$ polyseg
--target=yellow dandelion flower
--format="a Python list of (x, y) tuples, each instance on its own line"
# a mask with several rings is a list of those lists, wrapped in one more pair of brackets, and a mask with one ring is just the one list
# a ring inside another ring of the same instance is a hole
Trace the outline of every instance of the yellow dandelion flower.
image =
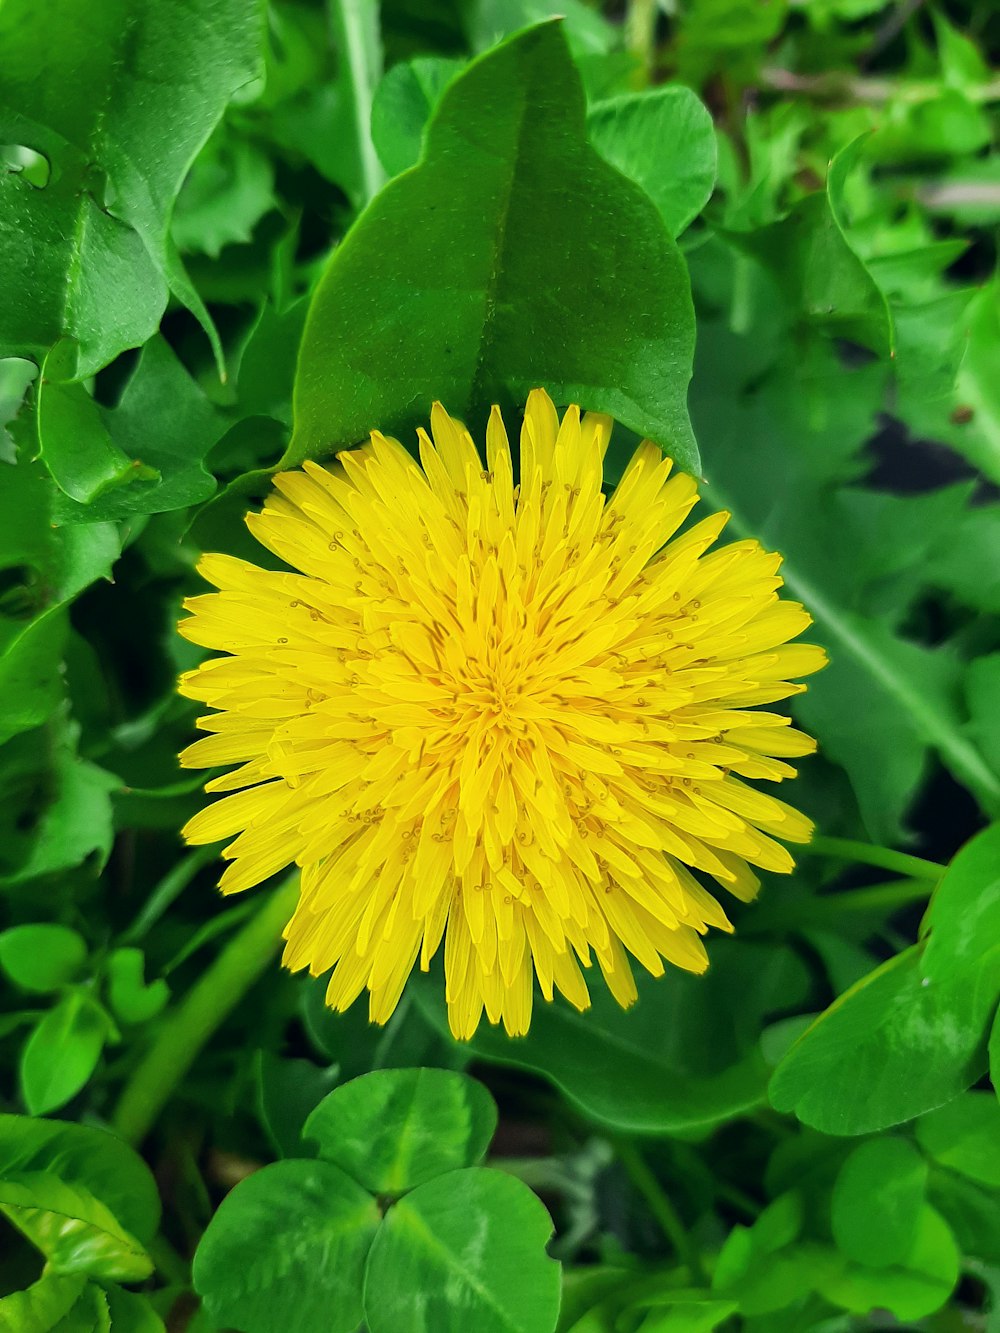
[(625, 1007), (637, 997), (628, 954), (657, 976), (665, 961), (698, 973), (708, 965), (701, 938), (709, 926), (732, 930), (726, 913), (694, 871), (746, 901), (759, 887), (751, 866), (787, 873), (794, 863), (779, 841), (807, 842), (812, 825), (792, 807), (742, 780), (794, 777), (788, 761), (815, 748), (782, 714), (755, 709), (806, 688), (789, 682), (824, 665), (820, 647), (787, 643), (811, 623), (802, 606), (778, 599), (780, 557), (746, 539), (710, 552), (729, 515), (714, 513), (671, 540), (698, 499), (695, 482), (644, 441), (609, 499), (601, 490), (611, 419), (570, 408), (561, 420), (541, 390), (529, 396), (520, 443), (520, 486), (499, 410), (488, 421), (485, 466), (465, 428), (435, 404), (431, 438), (419, 431), (420, 466), (398, 442), (377, 433), (329, 470), (315, 464), (275, 477), (276, 493), (246, 521), (255, 537), (296, 572), (271, 572), (226, 555), (206, 554), (198, 569), (219, 591), (187, 600), (184, 636), (226, 654), (181, 677), (181, 692), (218, 710), (198, 722), (209, 734), (183, 752), (184, 766), (240, 765), (206, 790), (229, 793), (196, 815), (183, 831), (192, 844), (230, 838), (222, 891), (240, 892), (294, 862), (302, 868), (299, 903), (285, 931), (285, 964), (319, 975), (333, 968), (326, 1001), (342, 1011), (368, 988), (372, 1020), (386, 1022), (417, 959), (425, 971), (443, 939), (448, 1016), (456, 1037), (471, 1038), (484, 1012), (514, 1036), (528, 1031), (535, 975), (547, 1001), (557, 988), (579, 1010), (590, 1004), (583, 973), (594, 957), (616, 1000)]

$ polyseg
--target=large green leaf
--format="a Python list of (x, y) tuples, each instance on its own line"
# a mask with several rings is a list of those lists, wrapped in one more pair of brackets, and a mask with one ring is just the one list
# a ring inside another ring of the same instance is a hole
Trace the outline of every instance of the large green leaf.
[(995, 825), (965, 845), (938, 886), (926, 917), (931, 930), (927, 941), (892, 958), (841, 996), (795, 1043), (776, 1070), (770, 1088), (772, 1104), (826, 1133), (857, 1134), (888, 1127), (943, 1105), (976, 1082), (986, 1068), (988, 1031), (1000, 992), (1000, 825)]
[[(123, 349), (140, 345), (155, 332), (167, 300), (167, 287), (136, 231), (103, 210), (91, 195), (80, 191), (73, 173), (54, 178), (41, 190), (16, 173), (0, 172), (0, 289), (9, 294), (0, 317), (0, 356), (32, 356), (41, 362), (48, 347), (64, 336), (78, 345), (77, 373), (87, 374), (108, 363)], [(0, 122), (7, 138), (16, 132), (5, 116)], [(43, 11), (31, 5), (31, 13), (43, 20)], [(44, 143), (26, 130), (20, 137)], [(7, 4), (1, 12), (5, 18), (15, 7)]]
[(372, 1246), (365, 1277), (365, 1319), (372, 1333), (497, 1333), (554, 1333), (559, 1310), (560, 1268), (544, 1251), (554, 1228), (542, 1203), (519, 1181), (498, 1171), (471, 1168), (449, 1173), (421, 1185), (390, 1208)]
[(895, 957), (853, 987), (809, 1027), (777, 1068), (771, 1084), (771, 1103), (827, 1133), (862, 1134), (900, 1123), (946, 1102), (976, 1082), (985, 1068), (984, 1028), (996, 1006), (1000, 949), (970, 976), (923, 985), (927, 971), (920, 947), (915, 947)]
[(0, 1178), (8, 1172), (47, 1172), (70, 1184), (82, 1187), (102, 1202), (127, 1229), (143, 1243), (148, 1242), (157, 1230), (160, 1213), (159, 1197), (155, 1181), (142, 1159), (128, 1146), (110, 1133), (92, 1127), (55, 1120), (44, 1120), (12, 1115), (0, 1115)]
[(193, 1281), (209, 1312), (219, 1325), (236, 1327), (243, 1333), (272, 1333), (279, 1328), (323, 1329), (327, 1333), (353, 1333), (362, 1318), (362, 1285), (364, 1265), (380, 1217), (374, 1200), (341, 1170), (327, 1161), (287, 1161), (268, 1166), (239, 1183), (223, 1201), (202, 1237), (194, 1258)]
[(63, 334), (80, 344), (76, 376), (88, 376), (124, 348), (144, 342), (155, 329), (166, 300), (166, 286), (196, 314), (222, 354), (214, 327), (169, 240), (170, 213), (187, 171), (237, 89), (259, 74), (264, 30), (261, 6), (241, 0), (110, 0), (95, 7), (78, 0), (58, 0), (42, 9), (28, 0), (7, 0), (0, 11), (0, 137), (47, 156), (51, 180), (40, 190), (8, 176), (0, 200), (0, 234), (12, 267), (4, 284), (7, 310), (19, 312), (0, 340), (9, 353), (39, 356)]
[(398, 1194), (453, 1169), (475, 1165), (483, 1157), (496, 1128), (496, 1106), (483, 1085), (461, 1073), (439, 1069), (419, 1068), (382, 1070), (369, 1073), (333, 1090), (318, 1104), (305, 1123), (304, 1136), (318, 1141), (320, 1156), (335, 1163), (374, 1194)]
[[(656, 205), (670, 234), (677, 237), (703, 209), (713, 190), (716, 167), (716, 138), (711, 116), (699, 98), (687, 86), (671, 85), (596, 102), (589, 110), (586, 123), (590, 142), (607, 162), (642, 187)], [(372, 131), (378, 153), (387, 171), (394, 175), (414, 165), (420, 156), (426, 125), (450, 82), (461, 67), (458, 61), (437, 57), (424, 57), (394, 65), (381, 80), (372, 107)]]
[(607, 412), (656, 441), (688, 469), (699, 466), (685, 404), (694, 333), (684, 264), (648, 197), (606, 164), (586, 141), (583, 92), (559, 25), (546, 24), (523, 33), (474, 62), (448, 89), (429, 127), (423, 161), (384, 188), (334, 253), (316, 291), (301, 347), (295, 398), (295, 428), (285, 466), (356, 443), (375, 427), (405, 435), (426, 418), (432, 398), (479, 427), (493, 401), (510, 409), (540, 384), (557, 400)]
[[(639, 1001), (631, 1010), (621, 1010), (598, 977), (593, 983), (592, 1008), (581, 1014), (562, 1001), (537, 1004), (528, 1036), (511, 1040), (500, 1030), (483, 1025), (469, 1044), (476, 1057), (529, 1070), (555, 1083), (573, 1103), (597, 1122), (634, 1133), (672, 1134), (717, 1124), (759, 1105), (764, 1100), (769, 1069), (757, 1045), (760, 1029), (767, 1013), (793, 1007), (804, 999), (807, 977), (797, 957), (742, 942), (716, 940), (708, 975), (699, 978), (670, 967), (661, 979), (638, 974)], [(443, 1015), (428, 988), (416, 991), (432, 1020), (444, 1027)]]

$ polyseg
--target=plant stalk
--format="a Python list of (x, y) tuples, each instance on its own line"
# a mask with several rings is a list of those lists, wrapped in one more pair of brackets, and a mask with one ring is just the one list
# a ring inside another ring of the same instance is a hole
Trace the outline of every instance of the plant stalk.
[(380, 73), (379, 36), (379, 17), (377, 0), (331, 0), (330, 13), (336, 42), (348, 76), (347, 83), (353, 105), (357, 149), (365, 204), (371, 200), (384, 183), (385, 175), (373, 144), (370, 130), (373, 93)]
[(678, 1213), (634, 1143), (630, 1140), (615, 1138), (614, 1144), (617, 1155), (633, 1184), (645, 1200), (650, 1210), (681, 1262), (689, 1271), (692, 1281), (697, 1285), (706, 1285), (708, 1279), (699, 1254)]
[(648, 87), (652, 80), (656, 52), (655, 39), (657, 12), (657, 0), (629, 0), (625, 21), (625, 41), (627, 50), (637, 58), (639, 65), (637, 82), (641, 88)]
[(153, 1043), (128, 1080), (112, 1116), (113, 1129), (127, 1142), (136, 1146), (144, 1139), (172, 1094), (203, 1047), (270, 962), (278, 946), (282, 930), (294, 909), (299, 888), (297, 871), (266, 899), (257, 913), (238, 932), (164, 1022)]
[(799, 850), (803, 853), (813, 853), (856, 862), (895, 872), (909, 879), (938, 880), (946, 872), (947, 866), (892, 849), (849, 839), (816, 835)]

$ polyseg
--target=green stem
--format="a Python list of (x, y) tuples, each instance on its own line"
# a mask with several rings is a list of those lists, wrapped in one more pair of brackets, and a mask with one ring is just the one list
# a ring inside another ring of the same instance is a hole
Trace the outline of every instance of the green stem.
[(907, 878), (864, 888), (823, 895), (811, 901), (813, 906), (817, 905), (828, 910), (831, 916), (839, 916), (845, 912), (892, 911), (898, 908), (927, 900), (933, 889), (933, 884), (926, 878)]
[(384, 182), (384, 173), (373, 145), (370, 129), (373, 94), (379, 75), (379, 12), (377, 0), (331, 0), (330, 11), (336, 42), (348, 76), (346, 80), (353, 105), (357, 148), (365, 203), (371, 200)]
[(937, 863), (891, 849), (854, 840), (816, 835), (810, 842), (799, 849), (801, 853), (814, 853), (857, 862), (896, 872), (908, 879), (939, 880), (948, 867)]
[(652, 80), (655, 55), (655, 34), (657, 14), (656, 0), (629, 0), (625, 21), (625, 41), (628, 51), (637, 58), (639, 65), (639, 87), (647, 87)]
[(754, 935), (771, 933), (776, 930), (812, 929), (841, 922), (845, 916), (869, 913), (890, 917), (898, 908), (926, 901), (934, 890), (933, 882), (924, 877), (917, 879), (895, 879), (890, 882), (856, 889), (848, 889), (795, 900), (786, 899), (770, 907), (766, 902), (741, 928), (746, 933)]
[(163, 1108), (205, 1044), (268, 965), (279, 944), (281, 932), (293, 910), (298, 897), (298, 875), (297, 871), (267, 898), (259, 910), (228, 943), (209, 968), (165, 1020), (148, 1052), (133, 1072), (120, 1097), (112, 1119), (114, 1129), (126, 1141), (136, 1145), (144, 1139)]
[(736, 1186), (721, 1180), (716, 1180), (714, 1188), (717, 1196), (726, 1201), (741, 1212), (752, 1222), (758, 1218), (762, 1210), (761, 1206), (750, 1196)]
[(123, 945), (133, 944), (142, 939), (197, 875), (198, 871), (218, 856), (218, 845), (195, 848), (179, 859), (157, 885), (129, 928), (121, 935), (119, 943)]
[(618, 1157), (635, 1187), (644, 1198), (651, 1212), (683, 1265), (687, 1268), (694, 1283), (699, 1286), (707, 1283), (707, 1276), (696, 1247), (687, 1232), (679, 1215), (633, 1141), (615, 1138), (614, 1144)]

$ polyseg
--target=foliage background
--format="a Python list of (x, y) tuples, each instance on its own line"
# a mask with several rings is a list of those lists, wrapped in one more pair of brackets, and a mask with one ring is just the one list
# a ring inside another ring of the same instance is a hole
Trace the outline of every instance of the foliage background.
[[(569, 0), (556, 27), (543, 0), (269, 0), (0, 3), (0, 819), (0, 1062), (0, 1328), (25, 1333), (219, 1328), (570, 1333), (1000, 1328), (1000, 1108), (986, 1076), (1000, 980), (1000, 830), (986, 828), (1000, 809), (1000, 358), (997, 13), (990, 1), (636, 0), (625, 11)], [(484, 1030), (465, 1048), (446, 1036), (435, 978), (415, 980), (386, 1030), (323, 1010), (321, 985), (280, 973), (272, 957), (290, 886), (221, 903), (212, 850), (184, 851), (176, 831), (203, 798), (173, 757), (192, 737), (194, 712), (172, 689), (194, 652), (172, 629), (201, 548), (254, 552), (239, 521), (277, 466), (353, 443), (375, 424), (408, 434), (436, 395), (476, 426), (494, 398), (512, 408), (536, 382), (620, 416), (612, 472), (644, 431), (706, 479), (705, 497), (784, 555), (788, 590), (808, 604), (832, 662), (793, 710), (821, 742), (795, 793), (823, 834), (794, 875), (735, 913), (737, 939), (714, 942), (710, 974), (645, 983), (636, 1010), (544, 1008), (523, 1042)]]

